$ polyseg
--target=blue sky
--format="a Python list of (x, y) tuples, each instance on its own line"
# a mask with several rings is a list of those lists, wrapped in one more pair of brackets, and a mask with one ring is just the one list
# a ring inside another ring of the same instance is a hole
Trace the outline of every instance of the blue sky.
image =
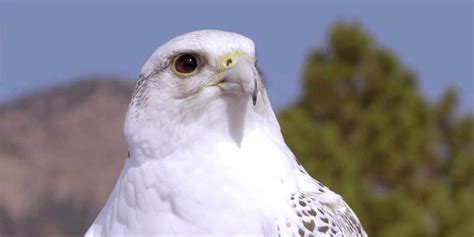
[(1, 1), (0, 8), (0, 103), (30, 92), (69, 82), (82, 76), (95, 75), (116, 75), (135, 80), (143, 63), (157, 47), (176, 35), (197, 29), (218, 29), (238, 32), (251, 38), (256, 42), (260, 65), (269, 84), (269, 95), (275, 107), (280, 108), (298, 97), (300, 90), (300, 75), (309, 49), (324, 46), (326, 41), (325, 35), (332, 23), (340, 18), (361, 23), (380, 45), (389, 48), (399, 56), (403, 62), (419, 76), (421, 91), (431, 100), (436, 100), (447, 86), (455, 86), (460, 92), (462, 111), (474, 111), (473, 32), (473, 3), (469, 1), (458, 2), (440, 1), (418, 1), (414, 3), (409, 1), (361, 2), (348, 1), (327, 2), (261, 2), (257, 3), (247, 2), (238, 3), (202, 2), (158, 3), (147, 1), (126, 2), (92, 1), (79, 2), (73, 1)]

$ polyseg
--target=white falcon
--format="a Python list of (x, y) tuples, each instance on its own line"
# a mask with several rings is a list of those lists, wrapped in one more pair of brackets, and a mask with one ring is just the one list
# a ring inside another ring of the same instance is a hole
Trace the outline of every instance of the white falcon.
[(286, 145), (268, 98), (265, 87), (256, 67), (255, 45), (250, 39), (235, 33), (211, 30), (204, 30), (184, 34), (169, 41), (155, 51), (143, 67), (126, 116), (125, 135), (129, 150), (129, 157), (105, 206), (85, 235), (87, 237), (110, 236), (192, 236), (196, 235), (215, 236), (366, 236), (358, 218), (340, 196), (309, 176)]

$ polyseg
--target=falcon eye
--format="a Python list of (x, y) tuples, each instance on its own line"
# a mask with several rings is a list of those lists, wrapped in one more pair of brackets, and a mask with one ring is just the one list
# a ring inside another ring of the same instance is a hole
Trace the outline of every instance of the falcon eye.
[(194, 55), (190, 54), (185, 54), (178, 56), (174, 61), (174, 65), (173, 65), (176, 72), (183, 74), (190, 74), (194, 72), (197, 69), (198, 65), (198, 61), (196, 57)]

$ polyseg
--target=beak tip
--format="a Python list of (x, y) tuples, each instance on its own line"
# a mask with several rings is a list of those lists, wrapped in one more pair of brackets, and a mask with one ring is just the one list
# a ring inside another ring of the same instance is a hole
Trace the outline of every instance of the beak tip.
[(257, 81), (254, 77), (254, 89), (252, 95), (252, 99), (254, 107), (256, 104), (258, 89), (257, 85)]

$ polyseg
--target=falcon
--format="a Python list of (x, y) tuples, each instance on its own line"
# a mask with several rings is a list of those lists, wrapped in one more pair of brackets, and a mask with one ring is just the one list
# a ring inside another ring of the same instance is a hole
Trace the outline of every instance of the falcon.
[(115, 186), (105, 205), (85, 235), (87, 237), (110, 236), (268, 236), (367, 236), (356, 215), (340, 196), (309, 176), (287, 146), (282, 136), (278, 122), (273, 111), (262, 79), (256, 66), (255, 46), (252, 40), (235, 33), (212, 30), (203, 30), (185, 34), (172, 39), (157, 49), (143, 66), (126, 115), (124, 128), (129, 154)]

